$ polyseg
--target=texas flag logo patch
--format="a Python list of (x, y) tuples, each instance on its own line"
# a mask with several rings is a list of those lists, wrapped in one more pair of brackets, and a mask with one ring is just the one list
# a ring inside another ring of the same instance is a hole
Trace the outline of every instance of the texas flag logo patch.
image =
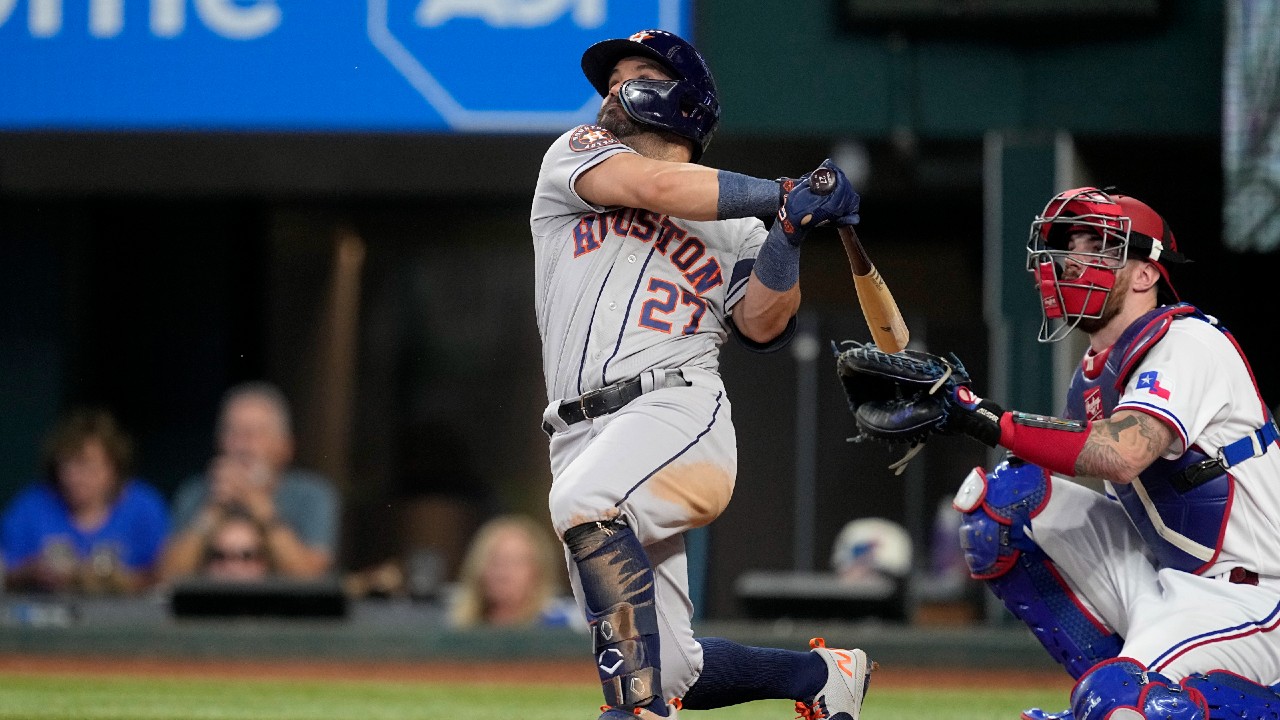
[(1165, 387), (1160, 384), (1159, 375), (1159, 371), (1147, 371), (1139, 375), (1136, 384), (1136, 389), (1147, 389), (1149, 393), (1166, 400), (1170, 399), (1170, 391)]
[(569, 141), (570, 148), (576, 152), (588, 151), (619, 144), (618, 139), (608, 130), (602, 127), (591, 125), (584, 125), (577, 127), (570, 136)]

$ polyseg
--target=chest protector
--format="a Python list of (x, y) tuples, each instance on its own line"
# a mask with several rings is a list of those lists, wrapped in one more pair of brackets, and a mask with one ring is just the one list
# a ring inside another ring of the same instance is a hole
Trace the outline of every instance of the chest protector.
[[(1234, 491), (1234, 480), (1222, 464), (1192, 446), (1175, 460), (1157, 459), (1130, 484), (1110, 484), (1137, 529), (1162, 566), (1197, 574), (1209, 567), (1219, 554)], [(1193, 306), (1182, 303), (1156, 308), (1139, 318), (1126, 329), (1109, 352), (1101, 372), (1091, 378), (1085, 376), (1083, 367), (1077, 369), (1071, 382), (1065, 415), (1070, 419), (1093, 420), (1109, 417), (1115, 408), (1130, 373), (1150, 349), (1163, 338), (1173, 321), (1186, 318), (1209, 322), (1222, 331), (1227, 332)]]

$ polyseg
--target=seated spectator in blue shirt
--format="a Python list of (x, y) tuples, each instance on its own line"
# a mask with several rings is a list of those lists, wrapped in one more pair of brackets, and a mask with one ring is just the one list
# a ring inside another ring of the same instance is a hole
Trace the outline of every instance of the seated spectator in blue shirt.
[(44, 451), (45, 480), (22, 489), (11, 501), (0, 520), (0, 543), (3, 547), (6, 588), (16, 591), (134, 593), (153, 585), (157, 561), (169, 530), (169, 516), (163, 496), (152, 486), (128, 475), (132, 457), (132, 443), (108, 411), (80, 408), (67, 414), (49, 434)]
[(294, 444), (289, 405), (283, 393), (271, 383), (255, 382), (232, 387), (224, 397), (217, 422), (218, 453), (204, 472), (187, 479), (178, 488), (173, 504), (174, 532), (162, 562), (162, 577), (168, 581), (198, 574), (209, 535), (228, 513), (245, 513), (265, 529), (267, 548), (279, 577), (298, 579), (317, 579), (332, 573), (338, 534), (339, 497), (332, 483), (325, 477), (293, 466)]

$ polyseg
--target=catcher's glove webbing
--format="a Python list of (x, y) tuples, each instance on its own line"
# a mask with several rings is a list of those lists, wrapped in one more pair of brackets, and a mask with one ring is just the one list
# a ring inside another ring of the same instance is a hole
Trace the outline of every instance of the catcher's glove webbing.
[(958, 386), (970, 384), (971, 380), (962, 363), (953, 353), (943, 357), (917, 350), (905, 350), (892, 354), (877, 350), (874, 345), (848, 341), (836, 347), (838, 372), (860, 434), (850, 440), (861, 441), (868, 438), (892, 444), (909, 443), (911, 447), (906, 456), (889, 467), (900, 475), (907, 463), (932, 435), (944, 432), (949, 410), (948, 399)]

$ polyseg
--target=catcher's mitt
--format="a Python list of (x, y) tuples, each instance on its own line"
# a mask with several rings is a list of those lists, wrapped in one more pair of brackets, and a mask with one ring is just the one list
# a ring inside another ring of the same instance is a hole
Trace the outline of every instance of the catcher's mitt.
[(910, 443), (913, 447), (907, 456), (890, 467), (901, 472), (907, 462), (933, 434), (943, 433), (949, 410), (947, 399), (957, 386), (970, 384), (971, 380), (961, 361), (953, 354), (944, 357), (917, 350), (905, 350), (891, 354), (876, 349), (874, 345), (850, 341), (837, 348), (837, 370), (859, 431), (856, 441), (868, 438), (893, 444)]

